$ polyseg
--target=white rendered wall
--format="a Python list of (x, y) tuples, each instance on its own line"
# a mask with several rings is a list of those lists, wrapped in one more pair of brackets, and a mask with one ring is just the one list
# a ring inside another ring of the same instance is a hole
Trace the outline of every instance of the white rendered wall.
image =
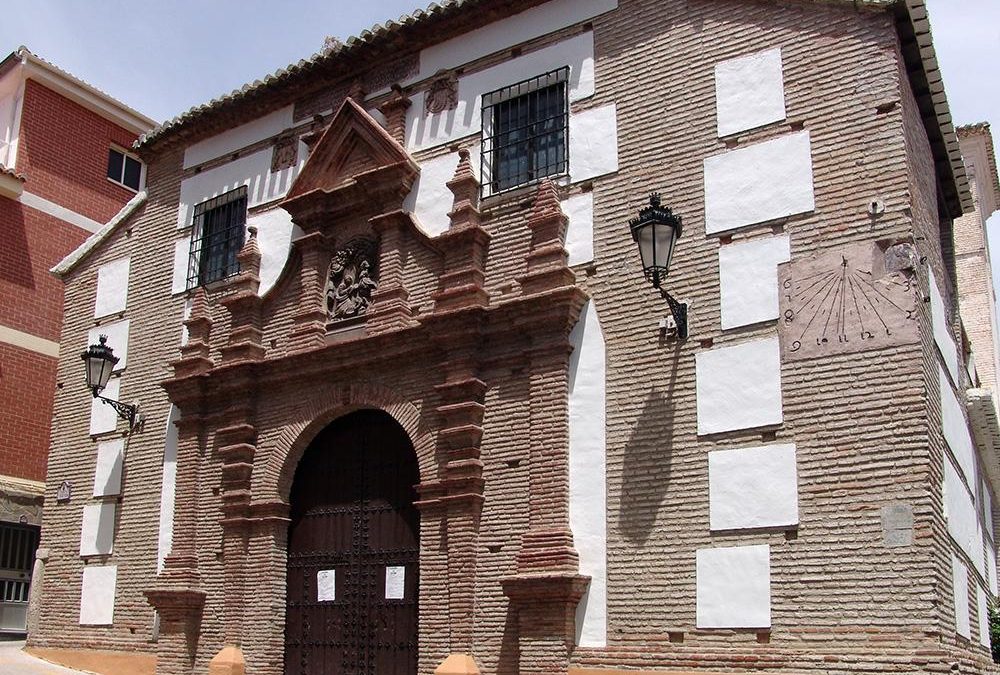
[(97, 566), (89, 565), (83, 568), (79, 620), (80, 625), (111, 625), (113, 622), (115, 599), (117, 566)]
[(291, 105), (260, 117), (249, 123), (233, 128), (222, 133), (191, 145), (185, 150), (183, 167), (186, 169), (192, 166), (229, 154), (276, 135), (293, 126), (293, 114), (294, 106)]
[(172, 294), (183, 293), (186, 289), (190, 251), (191, 237), (188, 236), (174, 242), (174, 264), (172, 278), (172, 285), (171, 290)]
[[(434, 237), (446, 231), (450, 225), (448, 214), (453, 207), (454, 195), (445, 184), (454, 177), (459, 161), (459, 154), (455, 152), (442, 156), (426, 160), (420, 163), (420, 173), (403, 204), (403, 209), (413, 214), (422, 230), (429, 236)], [(481, 148), (478, 142), (468, 146), (473, 172), (478, 178), (480, 171)]]
[(768, 528), (793, 527), (798, 524), (796, 449), (792, 444), (776, 445), (710, 452), (708, 457), (709, 471), (710, 517), (711, 529), (715, 531)]
[(975, 457), (976, 452), (974, 447), (961, 403), (956, 395), (944, 370), (939, 367), (939, 382), (941, 402), (941, 421), (944, 438), (960, 467), (969, 485), (978, 486)]
[(170, 553), (172, 546), (173, 523), (175, 504), (178, 431), (175, 423), (180, 420), (180, 411), (172, 404), (166, 425), (162, 474), (159, 520), (157, 557), (157, 573), (162, 572), (165, 558)]
[[(113, 371), (117, 372), (123, 370), (127, 365), (129, 330), (129, 320), (125, 320), (103, 325), (92, 329), (88, 332), (87, 345), (98, 344), (101, 335), (107, 335), (106, 345), (112, 349), (114, 354), (119, 360), (115, 365)], [(86, 350), (86, 344), (80, 351)]]
[(771, 626), (770, 605), (770, 547), (766, 545), (701, 549), (697, 550), (697, 628), (767, 628)]
[(989, 542), (986, 547), (985, 557), (986, 575), (991, 595), (995, 598), (1000, 590), (998, 589), (997, 566), (997, 561), (995, 547), (993, 543)]
[(977, 582), (976, 587), (977, 610), (978, 630), (980, 644), (988, 650), (991, 648), (991, 644), (989, 632), (988, 609), (987, 597), (981, 586), (980, 587)]
[(808, 131), (783, 136), (707, 158), (704, 162), (704, 174), (706, 209), (706, 234), (715, 234), (746, 226), (813, 211), (815, 207), (813, 185), (810, 136)]
[(594, 239), (593, 235), (594, 203), (592, 192), (586, 192), (570, 197), (561, 203), (561, 208), (568, 218), (568, 222), (565, 245), (568, 255), (568, 264), (573, 265), (590, 262), (594, 260)]
[(614, 103), (570, 115), (569, 124), (570, 180), (575, 183), (618, 171), (618, 147), (616, 107)]
[(958, 545), (981, 570), (984, 566), (982, 550), (982, 538), (975, 505), (957, 470), (953, 467), (951, 462), (946, 458), (944, 464), (944, 483), (943, 487), (945, 515), (949, 533)]
[(87, 504), (83, 507), (80, 547), (80, 556), (101, 555), (110, 555), (113, 551), (116, 508), (116, 502), (102, 502), (101, 503)]
[(698, 427), (698, 434), (707, 434), (779, 424), (783, 421), (781, 391), (780, 351), (778, 338), (769, 338), (701, 352), (696, 355), (696, 376)]
[(93, 492), (93, 496), (97, 497), (119, 495), (121, 490), (122, 467), (124, 456), (124, 439), (114, 439), (98, 443), (97, 448), (97, 454)]
[[(421, 52), (419, 73), (405, 83), (429, 77), (441, 70), (459, 66), (479, 58), (586, 20), (618, 7), (618, 0), (553, 0), (503, 20), (490, 23), (484, 27), (429, 47)], [(515, 82), (532, 75), (526, 75), (515, 80)]]
[(721, 305), (721, 325), (724, 330), (779, 318), (779, 303), (777, 265), (790, 260), (790, 241), (787, 235), (756, 239), (721, 246), (719, 250)]
[(293, 224), (290, 214), (282, 208), (274, 208), (252, 216), (248, 220), (248, 226), (256, 226), (258, 230), (258, 245), (261, 251), (261, 262), (259, 295), (264, 296), (276, 283), (287, 262), (293, 239), (301, 235), (301, 230)]
[(954, 554), (952, 560), (953, 584), (954, 595), (953, 595), (956, 624), (956, 632), (967, 639), (971, 639), (971, 632), (968, 587), (968, 571), (966, 567)]
[(435, 147), (479, 132), (482, 128), (482, 94), (570, 65), (568, 95), (571, 102), (592, 96), (594, 92), (594, 53), (593, 32), (586, 32), (546, 47), (503, 62), (492, 67), (458, 78), (457, 95), (457, 106), (453, 109), (434, 114), (425, 113), (424, 92), (415, 94), (407, 111), (406, 126), (406, 144), (408, 149), (417, 150)]
[(607, 643), (607, 616), (606, 581), (607, 577), (606, 484), (606, 364), (605, 341), (593, 300), (588, 300), (569, 339), (573, 348), (569, 371), (569, 444), (570, 522), (575, 544), (580, 556), (580, 573), (591, 577), (589, 589), (579, 603), (576, 617), (577, 645), (587, 647), (605, 647)]
[(948, 319), (943, 298), (933, 273), (929, 268), (929, 288), (931, 303), (932, 326), (934, 338), (949, 373), (956, 386), (960, 386), (959, 373), (959, 361), (957, 349)]
[(715, 66), (715, 75), (718, 133), (720, 137), (742, 132), (786, 119), (781, 49), (777, 48), (721, 62)]
[(94, 317), (98, 318), (122, 312), (126, 309), (130, 258), (123, 258), (103, 265), (98, 270), (97, 288)]
[[(94, 398), (92, 402), (89, 434), (94, 435), (114, 431), (117, 425), (118, 417), (116, 412), (110, 405), (103, 403), (98, 399)], [(101, 393), (102, 396), (115, 400), (120, 400), (120, 379), (112, 378)]]

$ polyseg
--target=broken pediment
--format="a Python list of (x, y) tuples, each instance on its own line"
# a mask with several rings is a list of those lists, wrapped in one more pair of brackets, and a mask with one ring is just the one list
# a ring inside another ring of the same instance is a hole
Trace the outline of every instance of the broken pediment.
[(419, 172), (419, 167), (406, 150), (359, 105), (348, 97), (318, 141), (282, 205), (296, 218), (300, 214), (307, 216), (318, 211), (337, 212), (365, 205), (380, 211), (389, 207), (397, 208), (410, 189)]

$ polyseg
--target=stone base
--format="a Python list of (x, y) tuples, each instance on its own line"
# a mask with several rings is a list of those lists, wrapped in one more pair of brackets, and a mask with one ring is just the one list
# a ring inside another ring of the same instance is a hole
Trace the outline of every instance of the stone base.
[(446, 658), (434, 671), (435, 675), (479, 675), (480, 671), (473, 657), (467, 654), (453, 653)]
[(245, 662), (242, 652), (238, 647), (229, 645), (225, 647), (216, 654), (211, 660), (208, 671), (209, 675), (245, 675)]
[(155, 675), (157, 658), (154, 654), (97, 650), (77, 650), (28, 647), (24, 652), (49, 662), (74, 669), (87, 671), (101, 675)]

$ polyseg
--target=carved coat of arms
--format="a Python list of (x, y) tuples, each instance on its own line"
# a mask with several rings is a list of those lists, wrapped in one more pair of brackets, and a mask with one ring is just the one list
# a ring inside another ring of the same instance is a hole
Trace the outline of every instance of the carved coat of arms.
[(331, 261), (328, 275), (326, 295), (328, 317), (330, 321), (354, 318), (363, 315), (371, 304), (373, 291), (377, 286), (377, 272), (375, 262), (377, 247), (374, 241), (366, 239), (355, 239), (335, 252)]

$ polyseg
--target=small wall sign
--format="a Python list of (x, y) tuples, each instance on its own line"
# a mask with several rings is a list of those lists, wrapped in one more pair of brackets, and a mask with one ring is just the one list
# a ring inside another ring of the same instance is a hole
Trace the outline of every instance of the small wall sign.
[(72, 484), (67, 481), (63, 481), (57, 490), (56, 497), (57, 502), (62, 503), (70, 501), (72, 493)]

